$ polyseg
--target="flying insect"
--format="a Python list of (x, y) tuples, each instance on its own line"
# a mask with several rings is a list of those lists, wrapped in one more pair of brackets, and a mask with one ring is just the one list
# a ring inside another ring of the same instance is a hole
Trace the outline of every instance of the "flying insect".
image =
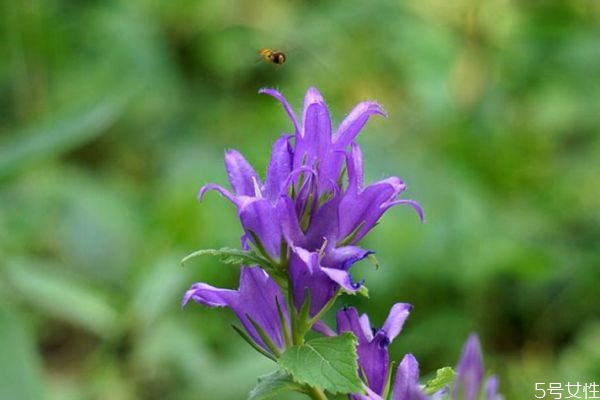
[(261, 48), (258, 52), (264, 62), (272, 63), (274, 64), (281, 65), (285, 63), (286, 59), (286, 54), (279, 50), (274, 50), (266, 48)]

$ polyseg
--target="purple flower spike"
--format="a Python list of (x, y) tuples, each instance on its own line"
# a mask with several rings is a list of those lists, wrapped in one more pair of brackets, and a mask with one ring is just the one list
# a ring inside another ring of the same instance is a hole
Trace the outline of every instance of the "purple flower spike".
[(418, 363), (412, 354), (407, 354), (403, 359), (398, 367), (394, 381), (392, 396), (392, 400), (426, 400), (427, 398), (421, 390), (419, 386), (419, 368)]
[(499, 381), (497, 377), (495, 376), (491, 376), (487, 379), (486, 384), (485, 390), (486, 396), (486, 400), (503, 400), (503, 396), (499, 394), (498, 393)]
[[(381, 329), (371, 328), (368, 316), (364, 314), (359, 317), (356, 309), (352, 307), (341, 309), (336, 315), (338, 333), (351, 332), (358, 338), (357, 354), (358, 353), (359, 372), (367, 387), (379, 396), (383, 395), (389, 374), (389, 361), (388, 346), (399, 333), (412, 307), (409, 303), (397, 303), (391, 309), (386, 321)], [(352, 399), (361, 399), (356, 394)]]
[(456, 368), (457, 376), (456, 384), (454, 390), (454, 398), (459, 398), (462, 400), (476, 400), (482, 385), (484, 375), (483, 362), (480, 345), (477, 335), (471, 334), (465, 344), (458, 364)]
[[(184, 295), (182, 305), (186, 305), (191, 300), (209, 307), (228, 307), (232, 309), (253, 341), (268, 353), (273, 354), (267, 343), (265, 343), (250, 320), (251, 319), (260, 327), (279, 351), (285, 349), (285, 337), (281, 327), (286, 326), (290, 332), (290, 323), (285, 301), (280, 289), (276, 284), (261, 268), (255, 267), (250, 268), (244, 267), (241, 271), (239, 289), (235, 290), (216, 288), (204, 283), (195, 283)], [(278, 305), (282, 312), (285, 321), (281, 322)]]

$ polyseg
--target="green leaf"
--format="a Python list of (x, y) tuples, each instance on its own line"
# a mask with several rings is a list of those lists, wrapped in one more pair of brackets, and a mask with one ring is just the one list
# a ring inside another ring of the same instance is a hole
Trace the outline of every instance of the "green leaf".
[(444, 367), (437, 370), (436, 377), (427, 382), (425, 386), (424, 390), (427, 395), (433, 394), (447, 386), (451, 384), (454, 379), (456, 374), (454, 370), (450, 367)]
[(183, 258), (181, 261), (182, 266), (189, 260), (193, 258), (206, 255), (218, 257), (222, 263), (236, 265), (246, 265), (257, 264), (266, 268), (267, 269), (273, 269), (274, 267), (269, 261), (252, 251), (246, 251), (230, 248), (223, 248), (219, 249), (204, 249), (196, 251)]
[(118, 322), (119, 314), (112, 304), (107, 295), (80, 281), (68, 275), (57, 266), (42, 260), (28, 259), (15, 259), (6, 267), (6, 275), (9, 283), (19, 295), (42, 313), (53, 316), (88, 330), (102, 337), (111, 336), (118, 328)]
[(131, 92), (126, 92), (122, 95), (110, 97), (100, 101), (96, 104), (71, 116), (66, 116), (56, 121), (49, 121), (43, 126), (37, 128), (30, 132), (15, 135), (12, 141), (7, 142), (0, 151), (0, 176), (6, 175), (26, 165), (36, 163), (49, 157), (66, 152), (91, 140), (105, 132), (108, 127), (120, 116), (131, 97)]
[(293, 381), (292, 377), (284, 372), (279, 370), (263, 376), (259, 377), (257, 385), (251, 390), (248, 396), (248, 400), (261, 400), (278, 398), (283, 393), (291, 391), (304, 392), (303, 387), (297, 383)]
[(35, 349), (36, 345), (16, 312), (3, 305), (0, 308), (0, 399), (40, 399), (45, 398), (41, 363)]
[(333, 393), (363, 393), (362, 383), (357, 373), (358, 369), (356, 347), (356, 339), (351, 333), (344, 333), (338, 336), (313, 339), (301, 345), (290, 347), (279, 359), (280, 366), (293, 377), (294, 381)]

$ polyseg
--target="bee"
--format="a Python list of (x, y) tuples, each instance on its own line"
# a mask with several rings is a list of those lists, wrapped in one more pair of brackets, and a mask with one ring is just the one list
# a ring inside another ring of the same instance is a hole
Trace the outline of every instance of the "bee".
[(275, 64), (281, 65), (285, 63), (286, 59), (286, 55), (282, 52), (278, 50), (274, 50), (265, 48), (263, 48), (258, 51), (258, 53), (261, 57), (263, 61)]

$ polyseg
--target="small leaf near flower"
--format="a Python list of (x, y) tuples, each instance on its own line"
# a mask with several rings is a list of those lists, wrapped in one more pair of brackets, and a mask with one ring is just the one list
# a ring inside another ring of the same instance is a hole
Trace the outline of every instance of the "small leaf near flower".
[(450, 367), (444, 367), (437, 370), (436, 377), (432, 379), (425, 384), (424, 391), (427, 395), (433, 394), (441, 390), (445, 387), (451, 385), (456, 375), (455, 371)]
[(267, 269), (272, 269), (273, 265), (269, 261), (252, 251), (247, 251), (231, 248), (223, 248), (219, 249), (204, 249), (196, 251), (188, 255), (181, 260), (181, 264), (183, 265), (188, 261), (193, 258), (206, 255), (218, 257), (220, 262), (225, 264), (240, 265), (259, 265)]
[(333, 393), (363, 393), (362, 383), (357, 373), (358, 369), (355, 336), (349, 333), (343, 333), (338, 336), (313, 339), (301, 345), (294, 346), (286, 350), (278, 361), (281, 367), (293, 377), (294, 381)]
[(293, 391), (304, 392), (303, 387), (299, 384), (294, 382), (291, 376), (280, 370), (259, 377), (257, 385), (249, 392), (247, 400), (265, 400), (279, 398), (279, 396), (288, 391)]

